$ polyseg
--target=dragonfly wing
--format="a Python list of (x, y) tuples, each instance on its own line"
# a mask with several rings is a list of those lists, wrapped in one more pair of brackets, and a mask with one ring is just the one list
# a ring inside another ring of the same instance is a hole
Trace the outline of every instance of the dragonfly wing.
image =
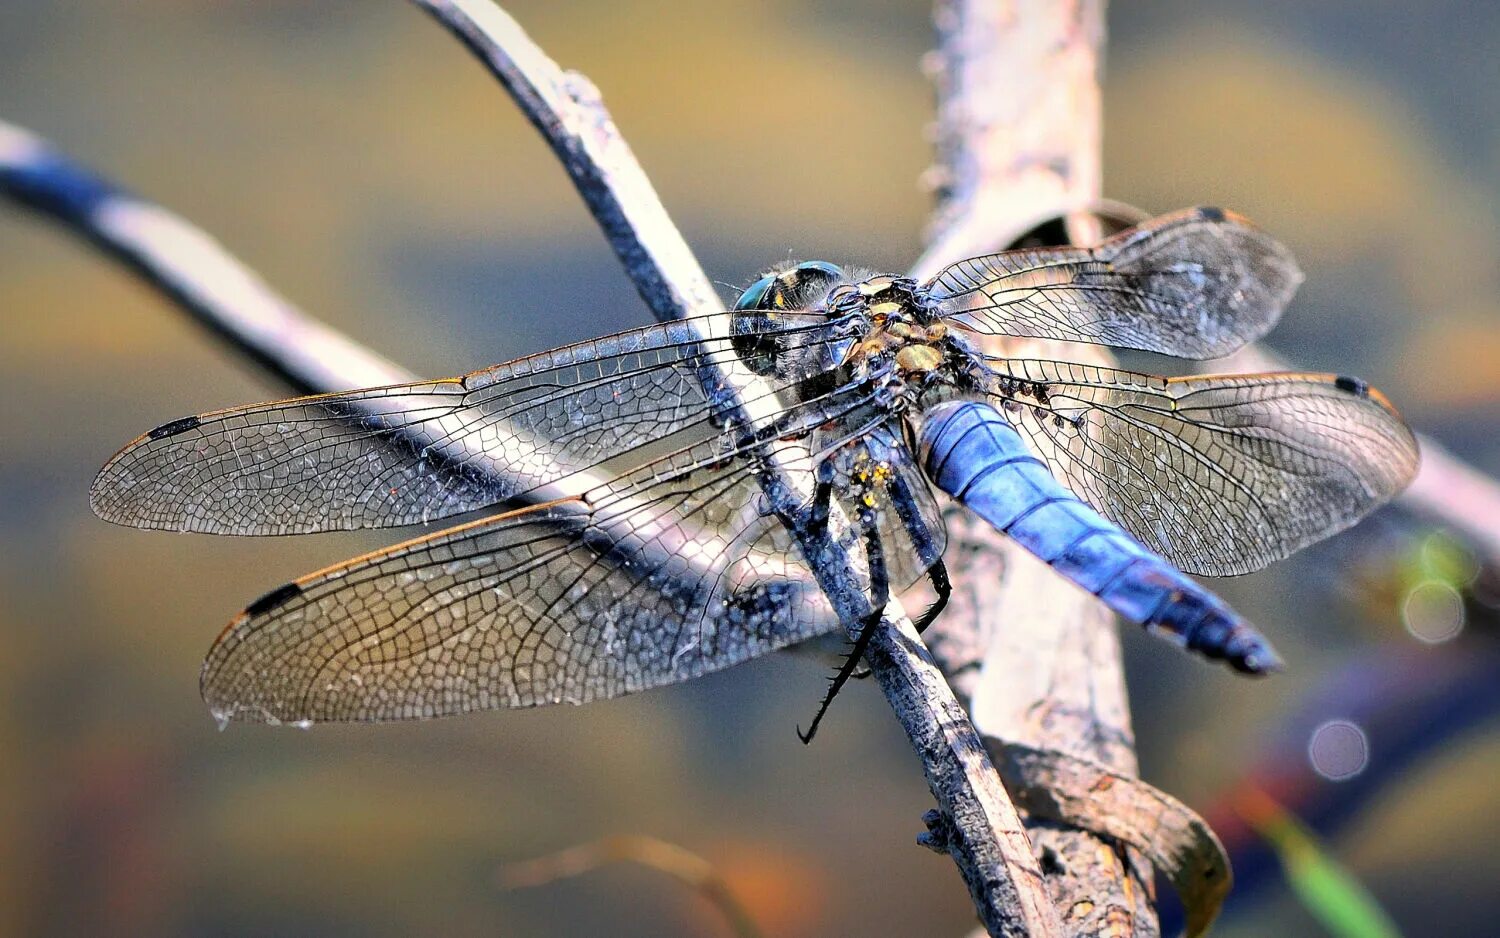
[(967, 329), (984, 334), (1071, 341), (1138, 349), (1195, 359), (1219, 358), (1264, 335), (1277, 321), (1302, 278), (1289, 250), (1235, 213), (1202, 207), (1159, 217), (1089, 248), (1051, 248), (1012, 251), (963, 261), (940, 272), (923, 287), (944, 317)]
[(1027, 384), (997, 396), (1008, 399), (1007, 414), (1073, 492), (1187, 573), (1229, 575), (1254, 571), (1347, 527), (1402, 490), (1415, 474), (1419, 458), (1413, 435), (1384, 396), (1357, 379), (1324, 374), (1275, 374), (1165, 378), (1070, 363), (1011, 359), (999, 361), (1000, 370)]
[(985, 402), (953, 400), (925, 413), (920, 444), (924, 463), (934, 483), (1058, 573), (1107, 604), (1115, 612), (1208, 657), (1225, 660), (1238, 670), (1260, 674), (1277, 669), (1279, 660), (1264, 637), (1212, 593), (1125, 534), (1060, 484), (1010, 423)]
[[(730, 338), (699, 338), (689, 323), (667, 323), (559, 348), (456, 378), (295, 399), (224, 410), (173, 421), (134, 440), (104, 466), (91, 488), (91, 504), (102, 519), (138, 527), (226, 534), (268, 535), (415, 524), (487, 507), (537, 489), (611, 458), (628, 463), (639, 448), (683, 431), (703, 439), (716, 433), (716, 403), (703, 391), (698, 369), (711, 360), (754, 383), (732, 351)], [(775, 409), (774, 393), (801, 375), (759, 378), (760, 410)], [(806, 344), (832, 341), (833, 325), (820, 318), (816, 325), (796, 326)]]
[[(209, 653), (202, 675), (203, 697), (220, 720), (301, 721), (377, 721), (426, 718), (474, 710), (602, 699), (694, 677), (836, 628), (838, 620), (781, 519), (765, 511), (758, 478), (759, 456), (707, 441), (664, 455), (588, 493), (478, 521), (392, 547), (302, 578), (261, 598), (230, 624)], [(792, 479), (810, 485), (814, 456), (800, 439), (773, 442)], [(835, 512), (829, 534), (852, 548), (859, 540), (845, 520)]]

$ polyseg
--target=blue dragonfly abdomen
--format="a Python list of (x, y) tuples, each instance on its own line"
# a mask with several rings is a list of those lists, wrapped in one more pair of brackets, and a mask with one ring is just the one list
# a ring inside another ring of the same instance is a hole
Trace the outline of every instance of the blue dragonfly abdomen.
[(1068, 579), (1097, 597), (1120, 615), (1209, 658), (1222, 659), (1240, 671), (1257, 674), (1277, 670), (1281, 661), (1266, 639), (1227, 604), (1095, 511), (1056, 480), (1014, 427), (994, 407), (976, 400), (941, 404), (924, 413), (921, 440), (922, 465), (932, 482)]

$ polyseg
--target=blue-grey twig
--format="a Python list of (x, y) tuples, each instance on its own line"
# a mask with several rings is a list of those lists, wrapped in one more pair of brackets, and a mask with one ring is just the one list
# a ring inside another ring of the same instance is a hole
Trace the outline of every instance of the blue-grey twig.
[[(487, 66), (553, 148), (649, 306), (663, 320), (722, 310), (710, 285), (603, 106), (597, 91), (583, 76), (559, 69), (505, 12), (488, 0), (413, 0), (462, 40)], [(1041, 886), (1041, 875), (1019, 820), (970, 721), (897, 601), (892, 600), (865, 657), (922, 762), (932, 793), (957, 830), (950, 851), (968, 886), (981, 922), (995, 935), (1047, 935), (1059, 933), (1056, 915)], [(866, 600), (825, 546), (806, 551), (820, 584), (843, 622), (857, 624)], [(737, 371), (711, 366), (698, 376), (713, 397), (732, 390), (741, 409), (747, 401), (771, 401), (767, 395), (750, 391)], [(771, 504), (785, 501), (793, 486), (774, 478), (765, 483)], [(710, 329), (727, 329), (727, 316), (695, 320)]]
[[(297, 310), (208, 236), (168, 211), (128, 194), (68, 160), (26, 131), (0, 124), (0, 193), (54, 218), (133, 268), (204, 324), (298, 390), (318, 392), (408, 381), (413, 376)], [(653, 311), (663, 320), (720, 310), (719, 301), (585, 78), (558, 70), (503, 12), (488, 2), (437, 3), (417, 0), (489, 64), (556, 150)], [(919, 754), (936, 799), (963, 834), (951, 849), (987, 928), (997, 934), (1055, 935), (1057, 922), (1039, 889), (1039, 874), (1016, 815), (971, 725), (897, 604), (893, 603), (869, 653), (877, 676)], [(826, 584), (838, 605), (848, 606), (853, 591), (835, 575)], [(704, 374), (705, 381), (722, 381), (722, 375)], [(742, 394), (740, 401), (769, 398)]]
[(0, 193), (62, 224), (68, 231), (87, 238), (141, 275), (199, 322), (284, 382), (304, 393), (398, 383), (416, 379), (410, 373), (297, 309), (205, 232), (168, 210), (137, 197), (73, 161), (30, 132), (0, 120)]

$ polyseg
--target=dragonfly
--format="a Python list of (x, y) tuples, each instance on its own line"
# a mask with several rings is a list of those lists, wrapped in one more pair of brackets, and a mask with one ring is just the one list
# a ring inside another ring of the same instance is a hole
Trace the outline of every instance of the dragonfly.
[(482, 511), (473, 519), (308, 574), (251, 602), (212, 644), (201, 673), (201, 692), (216, 719), (282, 723), (399, 720), (607, 698), (690, 679), (838, 629), (859, 634), (818, 716), (847, 677), (891, 597), (927, 578), (937, 598), (916, 624), (932, 622), (950, 591), (936, 490), (945, 492), (1121, 615), (1194, 652), (1255, 675), (1280, 665), (1268, 640), (1191, 575), (1229, 576), (1258, 569), (1352, 524), (1406, 486), (1419, 462), (1414, 438), (1389, 400), (1364, 381), (1340, 375), (1295, 373), (1165, 378), (1067, 361), (998, 357), (980, 348), (985, 337), (1028, 337), (1135, 349), (1194, 359), (1219, 358), (1268, 332), (1302, 279), (1288, 250), (1241, 215), (1200, 207), (1155, 218), (1091, 247), (1026, 248), (960, 261), (923, 282), (895, 275), (857, 276), (818, 260), (771, 272), (746, 289), (727, 315), (644, 326), (450, 378), (237, 407), (173, 420), (130, 442), (100, 470), (90, 504), (103, 520), (143, 528), (239, 535), (275, 535), (415, 525)]

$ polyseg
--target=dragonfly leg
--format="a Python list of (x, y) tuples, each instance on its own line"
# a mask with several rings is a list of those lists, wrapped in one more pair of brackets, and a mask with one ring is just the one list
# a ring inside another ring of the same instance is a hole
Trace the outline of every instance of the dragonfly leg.
[(882, 617), (889, 598), (889, 583), (883, 549), (873, 522), (861, 518), (869, 570), (872, 611), (864, 620), (857, 637), (840, 668), (831, 680), (829, 688), (805, 734), (798, 726), (797, 733), (803, 744), (809, 744), (814, 736), (821, 721), (834, 699), (856, 670)]
[(935, 599), (931, 606), (913, 621), (919, 635), (935, 620), (945, 607), (951, 595), (952, 589), (946, 568), (942, 560), (942, 529), (934, 530), (932, 523), (924, 516), (906, 479), (896, 473), (884, 483), (886, 495), (905, 529), (920, 560), (928, 564), (925, 573), (935, 593)]
[(922, 634), (937, 618), (946, 606), (951, 596), (952, 586), (945, 564), (940, 558), (925, 572), (936, 595), (934, 601), (913, 621), (918, 634)]
[[(952, 587), (945, 565), (939, 559), (928, 570), (926, 574), (936, 594), (934, 601), (913, 623), (918, 634), (922, 634), (936, 619), (946, 606), (952, 593)], [(868, 667), (862, 667), (852, 673), (851, 677), (856, 680), (866, 680), (872, 673)]]
[[(934, 532), (929, 522), (924, 518), (906, 481), (899, 473), (885, 482), (885, 493), (905, 528), (920, 558), (929, 561), (925, 573), (935, 593), (935, 601), (913, 622), (918, 634), (923, 633), (944, 609), (952, 593), (951, 583), (941, 556), (941, 532)], [(868, 668), (861, 668), (852, 675), (855, 680), (867, 679), (871, 673)]]

